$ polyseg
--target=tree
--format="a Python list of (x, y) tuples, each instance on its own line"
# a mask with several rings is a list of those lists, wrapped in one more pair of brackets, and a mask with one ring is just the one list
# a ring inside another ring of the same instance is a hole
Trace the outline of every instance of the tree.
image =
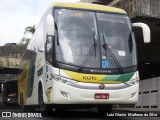
[(24, 34), (29, 33), (31, 33), (33, 35), (35, 31), (35, 25), (31, 26), (29, 26), (25, 28), (25, 30)]
[(28, 45), (29, 41), (30, 43), (30, 38), (23, 37), (20, 42), (20, 45)]
[[(35, 25), (31, 26), (29, 26), (25, 28), (25, 30), (24, 34), (29, 33), (32, 35), (34, 34), (35, 30)], [(31, 39), (27, 37), (23, 37), (20, 42), (20, 45), (28, 45), (28, 43), (29, 43)]]

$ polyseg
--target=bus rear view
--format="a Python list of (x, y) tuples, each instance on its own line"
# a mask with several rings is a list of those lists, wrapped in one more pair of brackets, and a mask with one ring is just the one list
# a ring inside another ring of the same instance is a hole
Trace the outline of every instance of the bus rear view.
[(7, 81), (6, 80), (3, 84), (2, 82), (2, 97), (3, 103), (7, 105), (12, 104), (17, 104), (18, 94), (17, 96), (18, 90), (18, 81), (16, 80), (11, 80)]

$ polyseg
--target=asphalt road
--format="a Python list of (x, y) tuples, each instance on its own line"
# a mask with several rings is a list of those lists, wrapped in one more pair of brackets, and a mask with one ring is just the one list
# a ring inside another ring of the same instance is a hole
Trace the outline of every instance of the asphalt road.
[[(18, 106), (7, 106), (0, 102), (0, 116), (2, 116), (2, 112), (11, 112), (12, 117), (0, 117), (0, 120), (160, 120), (160, 118), (159, 114), (153, 113), (154, 114), (150, 113), (130, 112), (128, 111), (113, 110), (113, 112), (112, 113), (107, 115), (104, 117), (100, 116), (97, 111), (93, 110), (82, 110), (68, 111), (59, 113), (53, 112), (52, 114), (45, 116), (44, 117), (41, 113), (37, 113), (37, 115), (42, 115), (39, 117), (15, 117), (20, 113), (22, 115), (20, 110), (19, 110)], [(24, 116), (31, 116), (32, 113), (23, 113)], [(151, 115), (158, 115), (158, 117), (154, 117)], [(148, 117), (144, 117), (146, 115), (150, 116)], [(140, 117), (142, 115), (144, 116), (142, 117)]]

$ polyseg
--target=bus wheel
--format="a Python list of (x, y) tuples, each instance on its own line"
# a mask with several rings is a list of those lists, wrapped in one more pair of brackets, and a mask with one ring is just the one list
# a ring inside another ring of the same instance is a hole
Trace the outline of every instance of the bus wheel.
[(23, 95), (20, 95), (20, 107), (22, 112), (35, 112), (35, 107), (30, 105), (24, 105), (24, 100)]
[(39, 102), (39, 103), (41, 111), (43, 115), (47, 115), (51, 113), (53, 110), (53, 109), (52, 105), (47, 105), (44, 103), (43, 96), (43, 92), (42, 87), (40, 84), (38, 97), (39, 99), (38, 98)]
[(108, 112), (108, 114), (112, 112), (112, 109), (113, 105), (100, 105), (102, 106), (98, 106), (97, 108), (100, 115), (105, 116), (107, 115)]
[(21, 111), (23, 112), (27, 112), (27, 108), (24, 104), (24, 100), (22, 95), (20, 95), (20, 103)]

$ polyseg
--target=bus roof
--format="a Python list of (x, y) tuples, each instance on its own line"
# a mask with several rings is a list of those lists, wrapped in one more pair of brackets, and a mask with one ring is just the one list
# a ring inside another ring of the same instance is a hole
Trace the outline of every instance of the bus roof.
[(75, 8), (89, 10), (94, 10), (103, 11), (116, 13), (127, 14), (124, 10), (121, 9), (108, 6), (94, 4), (84, 3), (77, 3), (63, 2), (55, 2), (53, 5), (53, 6), (58, 7), (71, 8)]

